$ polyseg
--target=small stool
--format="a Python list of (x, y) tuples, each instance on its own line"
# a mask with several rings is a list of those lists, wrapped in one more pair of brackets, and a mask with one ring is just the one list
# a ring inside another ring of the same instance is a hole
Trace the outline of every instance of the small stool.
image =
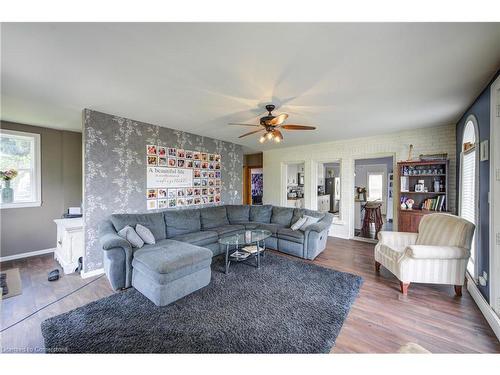
[(379, 201), (371, 201), (366, 203), (364, 207), (365, 213), (363, 221), (362, 232), (364, 236), (369, 235), (370, 229), (370, 224), (374, 222), (375, 228), (375, 238), (377, 238), (377, 234), (381, 229), (383, 225), (383, 221), (381, 211), (381, 207), (382, 203)]

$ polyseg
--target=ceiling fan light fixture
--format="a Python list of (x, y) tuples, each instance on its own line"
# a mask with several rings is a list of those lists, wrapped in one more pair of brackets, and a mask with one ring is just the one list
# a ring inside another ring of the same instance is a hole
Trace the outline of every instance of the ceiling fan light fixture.
[(263, 135), (262, 135), (259, 140), (260, 143), (264, 143), (266, 140), (265, 136)]
[(274, 136), (273, 132), (268, 132), (266, 135), (266, 136), (268, 140), (272, 140)]

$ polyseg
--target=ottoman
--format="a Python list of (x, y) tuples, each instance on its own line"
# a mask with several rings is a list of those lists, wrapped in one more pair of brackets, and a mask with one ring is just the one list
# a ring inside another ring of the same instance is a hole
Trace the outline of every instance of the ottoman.
[(136, 251), (132, 263), (133, 268), (132, 277), (132, 286), (158, 306), (165, 306), (209, 284), (211, 277), (211, 271), (210, 267), (213, 254), (209, 249), (174, 240), (163, 240), (154, 245), (146, 246)]

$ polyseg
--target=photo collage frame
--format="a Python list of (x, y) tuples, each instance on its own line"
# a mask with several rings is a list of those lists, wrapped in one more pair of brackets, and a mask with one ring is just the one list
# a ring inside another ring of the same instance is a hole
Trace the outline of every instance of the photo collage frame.
[(196, 151), (153, 145), (146, 145), (146, 151), (147, 167), (162, 167), (176, 169), (188, 169), (192, 170), (192, 182), (190, 187), (181, 187), (147, 188), (146, 194), (148, 210), (182, 207), (221, 203), (221, 190), (222, 186), (221, 173), (221, 155), (219, 154)]

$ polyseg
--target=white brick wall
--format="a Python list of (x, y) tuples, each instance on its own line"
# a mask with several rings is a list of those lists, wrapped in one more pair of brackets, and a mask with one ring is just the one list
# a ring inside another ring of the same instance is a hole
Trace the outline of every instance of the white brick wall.
[[(331, 234), (339, 237), (350, 238), (354, 235), (353, 223), (354, 207), (354, 160), (364, 158), (394, 156), (395, 162), (407, 159), (410, 144), (414, 145), (414, 159), (423, 153), (447, 153), (450, 160), (449, 187), (449, 208), (455, 213), (456, 191), (456, 150), (455, 125), (443, 126), (417, 129), (376, 136), (285, 148), (278, 149), (264, 152), (263, 158), (264, 188), (264, 202), (269, 204), (284, 205), (286, 200), (283, 164), (289, 162), (305, 162), (305, 204), (307, 208), (316, 209), (317, 163), (337, 160), (341, 161), (341, 218), (332, 227)], [(399, 183), (396, 178), (394, 188), (399, 190)], [(395, 208), (395, 221), (397, 229), (397, 212)]]

